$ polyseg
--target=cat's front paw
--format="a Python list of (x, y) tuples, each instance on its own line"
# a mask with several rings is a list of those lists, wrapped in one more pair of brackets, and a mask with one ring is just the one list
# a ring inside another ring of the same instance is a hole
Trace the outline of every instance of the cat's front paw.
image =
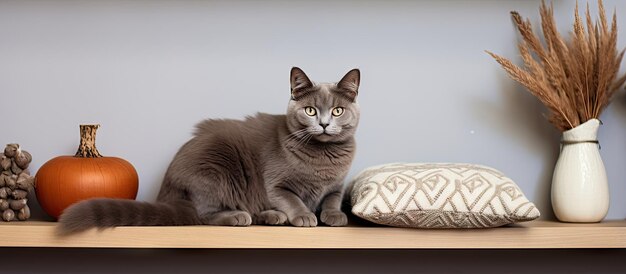
[(267, 210), (259, 213), (257, 217), (257, 223), (261, 224), (270, 225), (282, 225), (286, 223), (288, 218), (286, 214), (280, 211), (274, 210)]
[(343, 226), (347, 225), (347, 215), (339, 210), (326, 210), (321, 212), (321, 214), (320, 218), (323, 223), (330, 226)]
[(306, 212), (306, 213), (297, 214), (291, 218), (289, 220), (290, 224), (297, 227), (313, 227), (317, 226), (317, 218), (314, 214), (310, 212)]

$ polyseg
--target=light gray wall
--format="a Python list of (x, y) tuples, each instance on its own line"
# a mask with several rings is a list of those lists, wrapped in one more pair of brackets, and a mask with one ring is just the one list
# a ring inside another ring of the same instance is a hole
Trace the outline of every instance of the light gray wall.
[[(78, 123), (102, 123), (98, 136), (98, 148), (106, 155), (123, 157), (134, 164), (140, 176), (139, 200), (155, 200), (165, 169), (179, 146), (189, 139), (194, 124), (204, 118), (240, 118), (256, 112), (283, 113), (289, 97), (288, 74), (290, 66), (299, 65), (316, 81), (336, 81), (351, 68), (358, 67), (363, 71), (359, 102), (362, 108), (362, 121), (357, 136), (359, 149), (351, 175), (368, 166), (389, 162), (470, 162), (493, 166), (513, 178), (542, 211), (544, 217), (550, 217), (549, 192), (552, 169), (557, 157), (559, 134), (543, 117), (544, 108), (521, 87), (511, 80), (483, 50), (488, 49), (519, 62), (516, 46), (517, 36), (508, 11), (517, 10), (537, 24), (539, 1), (475, 1), (271, 1), (267, 2), (207, 1), (0, 1), (0, 116), (3, 120), (0, 143), (18, 142), (34, 155), (33, 171), (54, 156), (74, 153), (78, 142)], [(626, 218), (626, 168), (626, 98), (620, 97), (601, 117), (604, 123), (599, 136), (609, 178), (612, 198), (609, 219)], [(571, 24), (574, 1), (554, 1), (558, 21), (565, 33)], [(617, 7), (620, 28), (626, 27), (626, 1), (605, 1), (608, 8)], [(619, 46), (626, 46), (626, 35), (622, 31)]]

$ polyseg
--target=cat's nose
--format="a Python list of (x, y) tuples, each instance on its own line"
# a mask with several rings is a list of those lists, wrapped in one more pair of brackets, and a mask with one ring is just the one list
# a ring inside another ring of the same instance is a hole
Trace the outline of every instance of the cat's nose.
[(321, 123), (319, 124), (323, 129), (327, 129), (325, 128), (330, 124), (326, 123)]

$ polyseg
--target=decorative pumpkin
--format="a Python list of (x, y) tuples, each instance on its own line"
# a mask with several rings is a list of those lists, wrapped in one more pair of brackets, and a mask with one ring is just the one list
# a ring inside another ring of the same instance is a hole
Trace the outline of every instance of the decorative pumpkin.
[(96, 132), (100, 125), (80, 125), (80, 143), (76, 156), (59, 156), (48, 161), (40, 168), (36, 175), (36, 194), (41, 207), (51, 216), (58, 218), (65, 208), (81, 200), (100, 197), (130, 199), (135, 199), (138, 191), (138, 175), (133, 166), (126, 160), (115, 157), (104, 157), (98, 151), (95, 144)]

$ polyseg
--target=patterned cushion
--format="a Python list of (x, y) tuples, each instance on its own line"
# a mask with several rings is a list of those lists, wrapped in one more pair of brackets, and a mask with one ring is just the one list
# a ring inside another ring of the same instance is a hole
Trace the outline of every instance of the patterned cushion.
[(400, 227), (431, 228), (474, 228), (495, 227), (516, 222), (528, 221), (538, 218), (540, 214), (534, 204), (527, 199), (516, 184), (497, 170), (484, 166), (468, 164), (422, 164), (394, 163), (368, 168), (359, 174), (351, 183), (348, 193), (350, 196), (353, 214), (375, 223)]

